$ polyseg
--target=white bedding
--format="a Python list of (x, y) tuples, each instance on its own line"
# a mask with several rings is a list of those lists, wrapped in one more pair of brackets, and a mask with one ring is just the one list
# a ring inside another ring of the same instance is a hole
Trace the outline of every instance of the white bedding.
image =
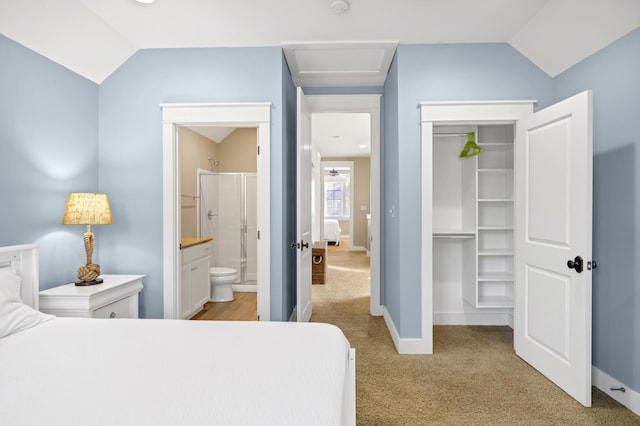
[(336, 425), (341, 425), (349, 349), (349, 343), (339, 329), (331, 325), (314, 323), (277, 323), (118, 319), (56, 318), (45, 323), (0, 339), (0, 424), (5, 425)]
[(341, 231), (338, 220), (334, 219), (324, 219), (324, 240), (334, 242), (339, 245), (340, 241)]

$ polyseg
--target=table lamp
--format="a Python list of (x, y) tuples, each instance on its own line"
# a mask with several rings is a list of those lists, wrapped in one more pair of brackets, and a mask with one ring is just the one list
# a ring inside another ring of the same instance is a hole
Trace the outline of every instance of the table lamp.
[(108, 199), (106, 194), (96, 193), (70, 193), (62, 221), (63, 224), (80, 224), (87, 225), (87, 230), (84, 235), (84, 243), (86, 254), (86, 264), (78, 268), (78, 281), (74, 282), (78, 286), (85, 286), (103, 283), (103, 279), (99, 278), (100, 272), (100, 265), (92, 263), (92, 256), (94, 245), (94, 235), (91, 231), (91, 225), (100, 224), (112, 224), (112, 218)]

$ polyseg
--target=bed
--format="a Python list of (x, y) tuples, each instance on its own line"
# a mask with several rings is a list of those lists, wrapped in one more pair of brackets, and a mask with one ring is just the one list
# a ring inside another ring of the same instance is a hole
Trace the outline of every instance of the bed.
[[(38, 312), (38, 246), (24, 245), (0, 248), (0, 418), (3, 425), (45, 424), (50, 425), (308, 425), (355, 425), (355, 353), (338, 327), (317, 323), (187, 321), (178, 320), (58, 318)], [(14, 296), (17, 283), (19, 295)]]
[(336, 246), (340, 244), (341, 229), (338, 220), (334, 219), (324, 219), (324, 228), (323, 233), (325, 241), (334, 242)]

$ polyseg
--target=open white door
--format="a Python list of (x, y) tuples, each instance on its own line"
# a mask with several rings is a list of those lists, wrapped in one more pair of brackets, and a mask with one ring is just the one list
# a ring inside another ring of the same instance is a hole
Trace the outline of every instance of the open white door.
[(516, 169), (515, 190), (516, 199), (515, 316), (514, 341), (515, 353), (585, 406), (591, 406), (592, 286), (592, 96), (589, 90), (538, 112), (518, 122), (515, 150)]
[(310, 320), (312, 311), (312, 276), (311, 272), (312, 264), (311, 209), (312, 156), (311, 135), (311, 119), (309, 110), (303, 90), (298, 87), (297, 92), (297, 234), (297, 240), (296, 244), (297, 250), (297, 294), (296, 317), (298, 322)]

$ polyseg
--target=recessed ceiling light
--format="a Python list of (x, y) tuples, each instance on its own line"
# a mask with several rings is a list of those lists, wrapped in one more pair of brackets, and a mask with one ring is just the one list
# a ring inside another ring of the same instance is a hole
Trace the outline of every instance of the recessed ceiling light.
[(358, 148), (363, 148), (363, 149), (367, 147), (366, 145), (362, 144), (358, 146), (360, 147)]
[(136, 2), (144, 4), (150, 4), (155, 2), (155, 0), (135, 0)]

